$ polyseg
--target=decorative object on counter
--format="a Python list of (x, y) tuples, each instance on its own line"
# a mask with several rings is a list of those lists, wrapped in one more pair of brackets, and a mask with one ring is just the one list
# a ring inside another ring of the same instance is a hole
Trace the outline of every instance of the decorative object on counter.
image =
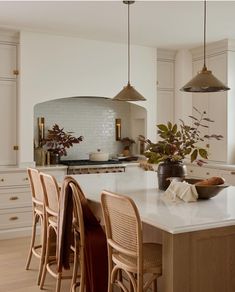
[(46, 163), (46, 151), (41, 147), (36, 147), (34, 150), (34, 160), (37, 166), (44, 166)]
[(116, 141), (120, 141), (121, 139), (121, 119), (119, 118), (117, 119), (115, 119), (115, 129), (116, 137)]
[(135, 89), (130, 83), (130, 4), (132, 4), (136, 1), (123, 1), (124, 4), (127, 4), (128, 8), (128, 82), (126, 86), (113, 98), (113, 100), (126, 101), (142, 101), (146, 100), (139, 92), (135, 90)]
[(191, 80), (184, 86), (180, 89), (181, 91), (190, 92), (197, 92), (195, 93), (202, 92), (217, 92), (230, 90), (230, 88), (225, 85), (212, 74), (212, 71), (207, 70), (206, 61), (206, 0), (204, 0), (204, 64), (202, 70)]
[(123, 153), (124, 156), (130, 156), (131, 154), (131, 148), (132, 144), (136, 143), (135, 142), (134, 140), (128, 137), (124, 137), (126, 138), (122, 138), (120, 141), (123, 145), (124, 146)]
[(45, 137), (45, 121), (44, 117), (38, 117), (37, 122), (38, 120), (38, 146), (41, 147), (42, 147), (43, 141)]
[(97, 149), (97, 152), (95, 152), (89, 153), (89, 160), (94, 161), (108, 161), (109, 159), (109, 153), (101, 152), (101, 149)]
[(72, 147), (74, 143), (75, 144), (79, 143), (84, 140), (82, 135), (77, 138), (71, 134), (74, 132), (66, 132), (65, 133), (64, 128), (60, 128), (58, 124), (54, 124), (51, 129), (48, 130), (48, 134), (46, 138), (44, 139), (43, 143), (47, 148), (48, 151), (50, 151), (50, 163), (53, 164), (58, 164), (60, 161), (60, 157), (65, 155), (66, 157), (67, 153), (66, 149)]
[(198, 195), (198, 199), (209, 199), (215, 196), (220, 193), (223, 189), (229, 187), (227, 186), (229, 185), (225, 184), (225, 180), (221, 177), (212, 177), (205, 180), (195, 179), (185, 179), (181, 177), (172, 177), (168, 179), (171, 181), (171, 185), (174, 182), (181, 182), (181, 184), (186, 184), (192, 186), (194, 186), (196, 190)]
[(170, 123), (169, 121), (166, 125), (162, 124), (157, 125), (159, 136), (163, 139), (154, 144), (153, 142), (143, 136), (139, 136), (139, 140), (146, 142), (146, 150), (144, 154), (148, 159), (148, 163), (152, 163), (156, 164), (160, 163), (158, 167), (158, 175), (159, 189), (165, 190), (169, 186), (170, 182), (166, 180), (169, 177), (184, 177), (186, 174), (186, 167), (183, 163), (182, 160), (188, 156), (190, 156), (191, 162), (195, 162), (200, 166), (206, 162), (202, 159), (208, 159), (208, 148), (203, 148), (198, 145), (199, 142), (202, 142), (206, 139), (212, 139), (221, 140), (224, 136), (215, 134), (209, 135), (202, 135), (200, 131), (203, 128), (209, 128), (208, 123), (214, 122), (206, 116), (206, 111), (200, 112), (197, 108), (193, 107), (194, 110), (197, 116), (189, 116), (192, 120), (192, 126), (188, 126), (180, 119), (180, 125)]
[(166, 190), (163, 196), (163, 198), (174, 202), (182, 200), (183, 201), (188, 203), (189, 202), (196, 202), (198, 198), (198, 194), (195, 185), (193, 185), (186, 183), (174, 180), (172, 180), (169, 186)]

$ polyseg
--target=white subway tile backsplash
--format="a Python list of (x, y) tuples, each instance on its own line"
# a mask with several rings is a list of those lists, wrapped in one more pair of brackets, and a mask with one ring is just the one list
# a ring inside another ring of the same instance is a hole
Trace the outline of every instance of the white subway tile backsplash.
[(34, 109), (34, 135), (36, 142), (38, 137), (37, 128), (37, 117), (45, 117), (46, 134), (48, 128), (50, 128), (56, 123), (67, 131), (73, 131), (75, 136), (84, 136), (84, 141), (79, 144), (75, 144), (72, 148), (68, 149), (68, 155), (61, 159), (87, 159), (89, 155), (89, 152), (97, 151), (97, 149), (101, 149), (101, 151), (113, 154), (117, 154), (122, 152), (122, 143), (115, 140), (115, 118), (121, 118), (122, 122), (122, 137), (130, 136), (130, 103), (114, 101), (102, 98), (91, 98), (67, 98), (50, 101), (36, 105)]

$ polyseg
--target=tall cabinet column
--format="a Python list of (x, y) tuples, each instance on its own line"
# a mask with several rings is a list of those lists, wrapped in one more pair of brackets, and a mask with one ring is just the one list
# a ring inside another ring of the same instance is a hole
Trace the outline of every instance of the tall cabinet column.
[(175, 55), (176, 51), (174, 50), (161, 49), (157, 49), (157, 110), (156, 108), (157, 114), (157, 124), (167, 123), (169, 121), (174, 123), (174, 110), (175, 112), (174, 103), (174, 93), (175, 73), (174, 75), (175, 69)]
[(17, 77), (18, 73), (17, 66), (17, 39), (14, 33), (8, 32), (10, 33), (5, 32), (0, 32), (0, 97), (0, 114), (1, 118), (0, 129), (1, 136), (0, 149), (0, 165), (15, 165), (17, 161), (17, 155), (16, 155), (18, 148), (17, 143), (16, 128), (17, 106)]

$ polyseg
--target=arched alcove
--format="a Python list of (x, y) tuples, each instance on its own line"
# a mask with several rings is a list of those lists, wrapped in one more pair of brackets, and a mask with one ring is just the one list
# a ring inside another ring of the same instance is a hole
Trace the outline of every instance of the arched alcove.
[(56, 123), (66, 131), (72, 131), (76, 137), (82, 135), (84, 138), (84, 142), (75, 145), (68, 150), (68, 156), (62, 159), (87, 159), (89, 152), (93, 152), (99, 149), (114, 156), (122, 152), (123, 146), (121, 142), (116, 140), (115, 123), (115, 119), (121, 119), (121, 138), (130, 137), (136, 141), (132, 148), (133, 154), (139, 154), (139, 150), (138, 135), (146, 135), (146, 118), (147, 114), (146, 109), (138, 105), (127, 102), (114, 101), (110, 99), (99, 97), (71, 97), (67, 98), (58, 99), (36, 104), (34, 107), (34, 135), (35, 145), (38, 146), (38, 132), (37, 121), (38, 117), (45, 117), (45, 134), (47, 134), (48, 127), (50, 128)]

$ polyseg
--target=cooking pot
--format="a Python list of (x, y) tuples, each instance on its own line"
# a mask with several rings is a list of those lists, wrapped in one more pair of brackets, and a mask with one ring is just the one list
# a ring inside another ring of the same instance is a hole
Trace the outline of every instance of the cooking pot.
[(89, 160), (94, 161), (105, 161), (109, 160), (109, 153), (101, 152), (99, 148), (97, 151), (98, 152), (95, 152), (89, 153)]

